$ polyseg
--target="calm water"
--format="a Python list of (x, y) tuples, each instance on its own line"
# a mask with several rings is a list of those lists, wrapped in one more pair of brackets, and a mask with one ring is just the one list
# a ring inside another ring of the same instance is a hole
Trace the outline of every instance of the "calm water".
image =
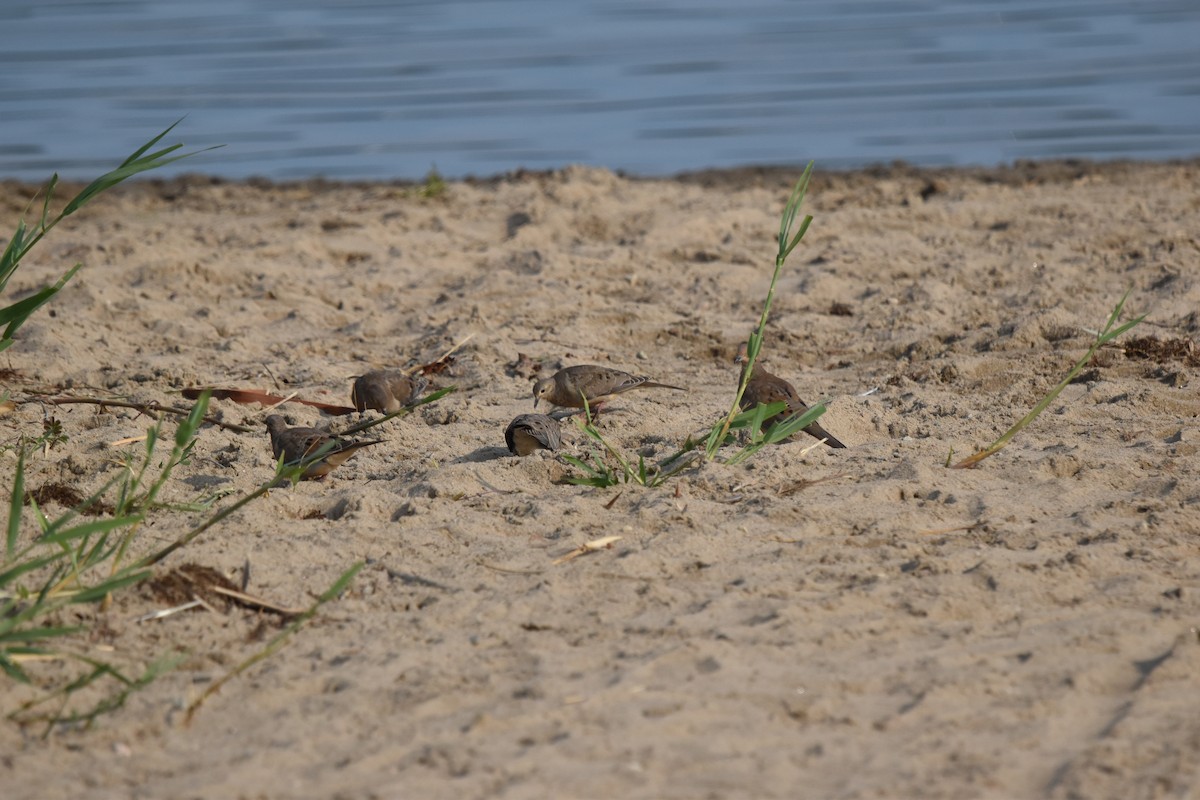
[(902, 159), (921, 164), (995, 164), (1021, 158), (1065, 157), (1162, 159), (1200, 154), (1200, 3), (1195, 0), (837, 0), (424, 0), (328, 3), (311, 0), (7, 0), (0, 63), (0, 175), (41, 181), (54, 169), (72, 178), (94, 177), (179, 116), (188, 115), (174, 137), (191, 147), (228, 144), (179, 168), (232, 177), (420, 178), (433, 166), (449, 177), (582, 162), (651, 175), (716, 166), (816, 161), (826, 169)]

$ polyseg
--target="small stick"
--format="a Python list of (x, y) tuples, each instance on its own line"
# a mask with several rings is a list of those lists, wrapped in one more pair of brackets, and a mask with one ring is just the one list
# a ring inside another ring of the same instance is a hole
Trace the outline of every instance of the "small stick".
[(109, 447), (117, 447), (138, 442), (143, 441), (147, 438), (144, 434), (142, 435), (114, 441), (109, 443)]
[(421, 372), (430, 367), (442, 362), (462, 347), (473, 338), (475, 334), (473, 333), (468, 335), (457, 343), (435, 360), (431, 362), (402, 370), (403, 374), (410, 375)]
[(492, 485), (481, 476), (477, 470), (473, 470), (476, 479), (491, 493), (506, 494), (518, 494), (522, 493), (520, 489), (507, 490), (501, 489)]
[(199, 599), (195, 599), (187, 603), (170, 608), (162, 609), (139, 616), (133, 619), (133, 623), (140, 623), (153, 620), (162, 619), (180, 612), (193, 608), (202, 606), (207, 608), (211, 611), (209, 607)]
[(938, 535), (960, 531), (969, 532), (983, 524), (981, 520), (974, 523), (963, 525), (944, 528), (923, 530), (918, 533), (921, 535)]
[(298, 391), (294, 391), (289, 394), (281, 398), (273, 399), (275, 401), (261, 410), (260, 414), (266, 414), (282, 405), (287, 403), (296, 397), (299, 393)]
[(553, 565), (561, 564), (583, 555), (607, 548), (624, 537), (619, 536), (606, 536), (583, 544), (566, 555), (552, 562)]
[(214, 585), (207, 587), (212, 591), (230, 598), (243, 605), (247, 605), (264, 610), (290, 617), (305, 613), (306, 609), (300, 608), (290, 608), (234, 590)]
[[(56, 405), (77, 404), (89, 404), (104, 407), (117, 407), (134, 409), (146, 414), (158, 411), (182, 417), (186, 417), (191, 413), (191, 409), (181, 409), (170, 406), (164, 406), (157, 403), (139, 403), (128, 401), (109, 400), (90, 397), (35, 397), (21, 400), (20, 403), (44, 402)], [(211, 424), (240, 433), (251, 433), (253, 429), (243, 426), (224, 422), (210, 415), (203, 418), (203, 422)]]
[(261, 365), (271, 379), (276, 390), (278, 391), (280, 387), (279, 380), (266, 362), (261, 362)]
[(544, 571), (539, 569), (533, 570), (524, 570), (520, 569), (503, 567), (498, 565), (492, 564), (482, 560), (477, 560), (477, 563), (481, 566), (498, 572), (510, 574), (529, 575), (541, 574)]

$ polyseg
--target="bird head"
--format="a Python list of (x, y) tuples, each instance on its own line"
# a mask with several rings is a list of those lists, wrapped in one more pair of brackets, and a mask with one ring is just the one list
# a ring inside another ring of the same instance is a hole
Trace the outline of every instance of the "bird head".
[(555, 384), (553, 378), (547, 378), (538, 381), (534, 384), (532, 392), (534, 400), (534, 408), (536, 408), (539, 400), (549, 397), (554, 392)]

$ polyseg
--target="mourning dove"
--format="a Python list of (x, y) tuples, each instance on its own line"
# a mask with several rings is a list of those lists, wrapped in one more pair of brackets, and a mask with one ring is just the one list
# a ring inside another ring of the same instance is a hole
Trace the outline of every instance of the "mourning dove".
[(428, 380), (421, 376), (410, 376), (398, 370), (374, 370), (356, 378), (352, 390), (351, 401), (354, 407), (360, 412), (370, 409), (380, 411), (386, 414), (394, 413), (415, 402), (428, 385)]
[(270, 436), (273, 454), (277, 460), (282, 456), (286, 466), (295, 466), (320, 453), (316, 460), (307, 466), (302, 474), (301, 479), (321, 478), (346, 461), (359, 449), (383, 442), (379, 439), (354, 441), (338, 439), (318, 429), (307, 427), (289, 427), (280, 415), (270, 415), (265, 420)]
[(616, 395), (633, 389), (658, 387), (686, 391), (681, 387), (653, 381), (644, 376), (635, 376), (621, 370), (595, 365), (577, 365), (560, 370), (551, 377), (539, 381), (533, 386), (534, 408), (541, 399), (557, 406), (579, 408), (585, 407), (582, 397), (586, 397), (588, 405), (593, 413), (599, 413), (603, 403)]
[[(807, 406), (790, 383), (783, 379), (768, 372), (756, 361), (741, 402), (742, 410), (754, 408), (760, 404), (768, 404), (782, 402), (787, 404), (786, 410), (763, 421), (763, 430), (776, 422), (806, 411)], [(825, 440), (825, 444), (832, 448), (845, 448), (844, 444), (830, 434), (815, 421), (801, 430), (815, 438)], [(743, 364), (748, 360), (746, 344), (742, 344), (735, 359), (735, 363)]]
[(505, 430), (505, 438), (509, 451), (516, 455), (525, 456), (539, 449), (547, 449), (554, 451), (561, 447), (560, 423), (551, 417), (540, 414), (521, 414), (514, 418)]

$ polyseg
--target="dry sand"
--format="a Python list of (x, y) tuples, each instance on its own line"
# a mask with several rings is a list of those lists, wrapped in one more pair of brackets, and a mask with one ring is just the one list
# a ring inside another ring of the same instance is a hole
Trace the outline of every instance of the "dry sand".
[[(503, 427), (532, 406), (529, 377), (512, 368), (520, 352), (547, 367), (600, 362), (690, 388), (629, 393), (600, 424), (618, 446), (658, 459), (729, 407), (737, 374), (729, 358), (756, 321), (770, 277), (779, 214), (797, 171), (754, 170), (639, 181), (588, 168), (453, 184), (437, 199), (392, 185), (226, 183), (199, 178), (124, 186), (56, 229), (17, 274), (9, 290), (32, 291), (78, 260), (86, 267), (3, 355), (11, 391), (182, 403), (178, 390), (195, 385), (252, 388), (346, 404), (352, 375), (429, 361), (469, 335), (456, 363), (433, 380), (458, 392), (378, 429), (389, 443), (362, 451), (327, 479), (271, 492), (166, 561), (160, 573), (188, 562), (214, 568), (259, 596), (302, 608), (356, 560), (368, 563), (349, 589), (279, 652), (213, 694), (185, 726), (182, 709), (279, 629), (277, 617), (237, 608), (134, 622), (168, 603), (145, 589), (125, 594), (101, 618), (91, 647), (136, 674), (152, 657), (186, 651), (186, 661), (86, 732), (0, 726), (0, 780), (5, 798), (866, 798), (1193, 798), (1200, 778), (1200, 497), (1197, 350), (1148, 357), (1111, 346), (1011, 446), (973, 471), (943, 468), (1006, 430), (1066, 375), (1127, 288), (1126, 316), (1149, 315), (1131, 334), (1194, 342), (1200, 329), (1200, 161), (1182, 164), (1042, 164), (995, 170), (882, 169), (815, 177), (807, 207), (816, 221), (781, 277), (763, 363), (830, 407), (822, 424), (850, 446), (837, 451), (799, 440), (768, 449), (743, 466), (705, 465), (656, 490), (579, 488), (561, 482), (572, 469), (552, 456), (510, 457)], [(223, 419), (255, 427), (251, 435), (209, 427), (161, 499), (183, 502), (217, 491), (247, 494), (274, 469), (259, 406), (216, 401)], [(64, 481), (87, 493), (115, 474), (119, 440), (144, 433), (150, 419), (125, 408), (51, 407), (71, 440), (29, 463), (28, 487)], [(203, 514), (154, 512), (136, 545), (145, 552), (176, 537)], [(43, 406), (28, 402), (1, 420), (5, 443), (42, 432)], [(11, 230), (32, 189), (5, 184), (2, 230)], [(303, 406), (287, 406), (293, 424), (344, 425)], [(556, 563), (585, 541), (620, 535), (612, 548)], [(567, 451), (585, 454), (586, 440), (566, 422)], [(5, 710), (30, 695), (6, 681)]]

